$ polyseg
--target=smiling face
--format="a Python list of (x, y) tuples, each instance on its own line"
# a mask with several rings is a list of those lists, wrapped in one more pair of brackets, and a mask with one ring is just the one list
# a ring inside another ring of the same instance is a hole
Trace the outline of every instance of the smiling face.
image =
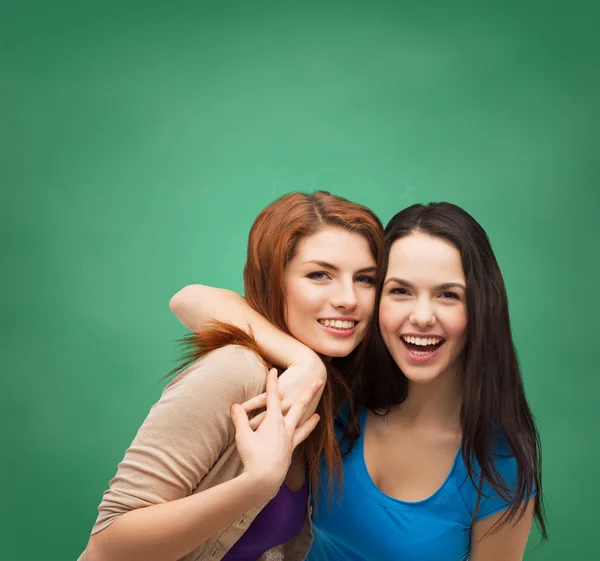
[(376, 263), (365, 236), (337, 227), (325, 227), (316, 233), (303, 239), (299, 244), (296, 252), (285, 268), (284, 275), (285, 307), (285, 322), (291, 334), (319, 354), (331, 357), (344, 357), (350, 354), (364, 338), (368, 324), (373, 312), (375, 291), (374, 282)]
[(411, 382), (428, 383), (447, 373), (457, 373), (466, 340), (467, 315), (466, 302), (466, 283), (459, 251), (445, 240), (421, 233), (412, 233), (392, 243), (379, 311), (379, 319), (381, 334), (388, 349), (398, 366)]

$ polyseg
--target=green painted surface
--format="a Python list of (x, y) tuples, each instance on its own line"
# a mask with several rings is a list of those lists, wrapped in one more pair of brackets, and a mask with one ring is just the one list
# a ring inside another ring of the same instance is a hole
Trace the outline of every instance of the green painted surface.
[(325, 189), (371, 206), (385, 221), (404, 205), (450, 199), (475, 215), (489, 232), (507, 281), (516, 338), (528, 393), (542, 433), (550, 542), (525, 556), (528, 561), (593, 561), (600, 558), (597, 530), (598, 369), (594, 346), (598, 338), (599, 219), (600, 213), (598, 135), (600, 89), (598, 15), (594, 2), (504, 2), (489, 6), (453, 2), (219, 3), (70, 2), (20, 3), (3, 0), (0, 5), (0, 202), (3, 264), (1, 418), (0, 559), (7, 561), (60, 561), (76, 558), (86, 542), (101, 494), (160, 388), (159, 378), (174, 365), (174, 340), (184, 332), (167, 308), (170, 296), (186, 283), (203, 282), (240, 290), (247, 232), (254, 217), (269, 202), (287, 191)]

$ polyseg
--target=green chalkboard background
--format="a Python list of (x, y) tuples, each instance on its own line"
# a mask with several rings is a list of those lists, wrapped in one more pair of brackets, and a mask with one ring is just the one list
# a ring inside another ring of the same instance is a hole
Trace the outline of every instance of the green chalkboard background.
[(169, 297), (186, 283), (201, 282), (240, 290), (247, 232), (259, 209), (288, 191), (325, 189), (371, 206), (384, 221), (413, 202), (448, 200), (464, 206), (479, 219), (490, 235), (507, 281), (515, 334), (526, 386), (542, 434), (550, 541), (535, 551), (538, 535), (532, 534), (527, 561), (596, 561), (600, 558), (598, 502), (598, 318), (599, 240), (600, 10), (593, 1), (415, 2), (130, 2), (0, 1), (0, 152), (2, 271), (0, 454), (0, 559), (4, 561), (62, 561), (76, 558), (85, 544), (103, 490), (161, 387), (157, 382), (177, 357), (174, 340), (185, 332), (168, 310)]

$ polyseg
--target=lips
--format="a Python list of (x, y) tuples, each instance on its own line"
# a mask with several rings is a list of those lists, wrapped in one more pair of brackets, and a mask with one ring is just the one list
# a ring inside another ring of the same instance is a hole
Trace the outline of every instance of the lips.
[(428, 336), (430, 337), (421, 336), (403, 335), (400, 338), (406, 350), (406, 355), (408, 360), (413, 363), (424, 363), (433, 359), (438, 353), (445, 342), (444, 338), (437, 336)]
[(444, 338), (437, 336), (418, 336), (404, 335), (400, 337), (406, 348), (414, 354), (422, 356), (433, 353), (443, 345), (445, 341)]
[(318, 322), (325, 327), (329, 327), (337, 329), (353, 329), (358, 323), (358, 321), (354, 320), (330, 319), (319, 319)]
[(402, 335), (401, 337), (406, 344), (425, 347), (430, 346), (435, 346), (440, 344), (444, 342), (444, 338), (439, 336), (434, 335), (424, 336)]
[(321, 319), (317, 320), (322, 329), (328, 334), (337, 338), (346, 338), (353, 337), (356, 332), (360, 322), (356, 320), (326, 318), (328, 319)]

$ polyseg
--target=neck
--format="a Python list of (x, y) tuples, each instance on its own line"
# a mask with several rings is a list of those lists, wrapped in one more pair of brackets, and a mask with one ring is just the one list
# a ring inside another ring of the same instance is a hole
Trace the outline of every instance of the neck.
[(400, 414), (410, 424), (420, 424), (433, 425), (454, 431), (460, 431), (460, 411), (462, 403), (462, 392), (460, 380), (460, 374), (458, 370), (452, 370), (444, 373), (435, 380), (429, 383), (417, 383), (409, 381), (407, 397), (399, 409)]

